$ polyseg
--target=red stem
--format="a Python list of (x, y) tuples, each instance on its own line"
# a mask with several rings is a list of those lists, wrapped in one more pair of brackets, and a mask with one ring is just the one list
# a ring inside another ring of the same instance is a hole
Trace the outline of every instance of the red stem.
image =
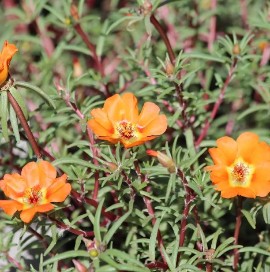
[(238, 60), (237, 58), (234, 58), (233, 62), (231, 66), (228, 74), (224, 84), (220, 91), (219, 97), (218, 98), (216, 102), (210, 115), (210, 118), (207, 118), (199, 136), (195, 143), (195, 147), (197, 148), (205, 137), (206, 137), (211, 123), (214, 119), (218, 111), (220, 106), (223, 101), (225, 94), (227, 88), (232, 79), (233, 74), (235, 70)]
[(29, 142), (35, 154), (39, 159), (42, 157), (39, 146), (38, 145), (28, 124), (23, 112), (21, 108), (15, 99), (9, 91), (7, 91), (7, 93), (9, 101), (13, 108), (16, 113), (17, 117), (18, 117), (23, 128), (25, 132)]
[[(237, 201), (236, 212), (236, 221), (234, 235), (234, 240), (235, 238), (234, 244), (237, 245), (238, 245), (238, 241), (239, 237), (240, 229), (242, 221), (242, 213), (241, 208), (242, 210), (243, 197), (239, 196), (238, 197), (236, 201)], [(237, 247), (235, 250), (234, 248), (234, 260), (233, 264), (234, 272), (238, 272), (239, 253), (238, 248)]]
[[(145, 196), (143, 196), (143, 199), (147, 209), (149, 215), (152, 219), (151, 220), (153, 227), (156, 223), (156, 220), (154, 208), (153, 208), (151, 199)], [(165, 265), (167, 265), (167, 262), (165, 257), (162, 251), (162, 246), (164, 249), (164, 245), (161, 233), (159, 229), (158, 230), (157, 235), (159, 250), (162, 258)], [(134, 164), (136, 173), (141, 180), (142, 182), (146, 182), (147, 180), (146, 176), (141, 173), (139, 164), (135, 160)], [(147, 186), (147, 192), (150, 192), (151, 190), (151, 186)]]
[(80, 36), (92, 54), (92, 56), (99, 72), (103, 77), (104, 75), (104, 69), (102, 64), (96, 52), (96, 48), (94, 44), (92, 44), (87, 35), (82, 28), (80, 24), (80, 23), (77, 22), (74, 26), (74, 28), (76, 31)]
[[(216, 15), (213, 15), (210, 20), (210, 31), (208, 37), (208, 50), (211, 51), (212, 51), (213, 47), (213, 44), (216, 38)], [(214, 12), (216, 10), (217, 6), (217, 0), (212, 0), (211, 3), (211, 8)]]
[[(170, 42), (168, 38), (166, 33), (161, 25), (154, 15), (153, 13), (150, 18), (150, 20), (151, 22), (159, 33), (165, 45), (166, 46), (170, 61), (174, 66), (175, 63), (175, 55)], [(184, 100), (183, 95), (183, 85), (181, 82), (180, 84), (174, 83), (175, 88), (178, 99), (179, 100), (179, 104), (182, 109), (181, 114), (184, 121), (183, 127), (184, 129), (187, 125), (188, 127), (190, 126), (190, 122), (188, 118), (187, 119), (186, 108), (187, 106)], [(178, 73), (178, 79), (181, 80), (181, 73)]]

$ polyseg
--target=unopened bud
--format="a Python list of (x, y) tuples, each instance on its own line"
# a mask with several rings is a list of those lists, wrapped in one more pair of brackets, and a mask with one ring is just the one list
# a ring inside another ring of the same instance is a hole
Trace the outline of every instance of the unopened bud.
[(259, 49), (263, 52), (268, 45), (269, 47), (269, 43), (266, 41), (261, 41), (258, 45)]
[(176, 171), (176, 167), (174, 161), (169, 157), (165, 154), (158, 151), (151, 150), (147, 150), (146, 153), (151, 156), (157, 157), (157, 158), (161, 165), (167, 168), (170, 174), (171, 173), (175, 173)]
[(211, 249), (213, 248), (210, 249), (205, 252), (206, 260), (210, 262), (211, 262), (214, 256), (215, 250), (216, 249)]
[(114, 171), (118, 170), (119, 166), (117, 164), (110, 162), (105, 163), (107, 164), (107, 166), (111, 172), (116, 172)]
[(96, 239), (92, 240), (84, 238), (83, 239), (84, 243), (91, 258), (97, 258), (101, 252), (105, 251), (106, 247), (98, 241)]
[(173, 75), (174, 73), (174, 66), (169, 59), (166, 59), (165, 64), (165, 71), (166, 73), (169, 77)]
[(235, 44), (233, 47), (232, 51), (234, 55), (239, 55), (241, 53), (241, 49), (239, 45), (240, 44)]
[(74, 259), (71, 261), (73, 262), (77, 272), (86, 272), (88, 271), (86, 267), (81, 262)]
[(75, 21), (78, 21), (79, 19), (79, 15), (78, 11), (77, 6), (76, 6), (73, 4), (72, 3), (70, 10), (71, 15)]
[(142, 15), (146, 16), (150, 14), (152, 11), (152, 4), (150, 0), (145, 0), (143, 4), (143, 5), (140, 6), (138, 10), (138, 15)]
[(75, 78), (80, 78), (78, 77), (82, 76), (83, 72), (83, 70), (79, 61), (77, 57), (74, 57), (73, 62), (73, 74)]

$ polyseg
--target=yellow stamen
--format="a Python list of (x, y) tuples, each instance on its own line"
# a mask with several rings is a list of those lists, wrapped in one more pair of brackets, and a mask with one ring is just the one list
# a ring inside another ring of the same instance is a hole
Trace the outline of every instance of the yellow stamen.
[(228, 171), (230, 185), (233, 187), (241, 187), (245, 188), (249, 186), (254, 172), (254, 167), (251, 165), (250, 165), (244, 161), (240, 158), (241, 159), (237, 159), (230, 167), (227, 167), (227, 173)]

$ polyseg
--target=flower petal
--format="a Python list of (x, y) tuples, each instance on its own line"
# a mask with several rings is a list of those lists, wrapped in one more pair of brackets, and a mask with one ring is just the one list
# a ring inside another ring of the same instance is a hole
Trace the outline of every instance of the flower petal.
[(243, 158), (243, 160), (249, 163), (253, 163), (252, 162), (254, 151), (258, 146), (259, 141), (259, 137), (255, 134), (251, 132), (244, 132), (246, 133), (242, 133), (237, 139), (238, 149), (238, 156)]
[(22, 204), (14, 200), (0, 200), (0, 208), (2, 208), (6, 214), (11, 215), (11, 216), (17, 211), (18, 211), (22, 210), (23, 206)]
[(13, 174), (8, 174), (4, 175), (4, 179), (0, 181), (0, 187), (4, 192), (6, 196), (12, 199), (15, 199), (22, 196), (26, 188), (27, 187), (26, 182), (19, 174), (15, 173)]
[(139, 116), (138, 122), (138, 126), (145, 128), (143, 127), (145, 127), (155, 119), (158, 117), (160, 110), (160, 108), (155, 104), (151, 102), (146, 102), (143, 106), (143, 107)]
[(103, 108), (107, 114), (110, 121), (114, 123), (122, 120), (125, 120), (125, 115), (126, 115), (124, 102), (123, 101), (119, 94), (116, 94), (111, 97), (107, 98), (104, 104), (104, 108)]
[(43, 205), (32, 207), (34, 208), (27, 209), (22, 211), (20, 215), (21, 220), (26, 223), (28, 223), (33, 219), (34, 215), (38, 212), (46, 212), (51, 210), (55, 208), (54, 207), (51, 203), (48, 203)]
[(40, 186), (44, 188), (45, 188), (49, 187), (53, 179), (54, 180), (56, 178), (57, 174), (55, 167), (50, 163), (42, 160), (38, 162), (37, 165), (39, 169), (39, 174)]
[(99, 123), (94, 119), (90, 119), (87, 123), (90, 128), (98, 137), (110, 137), (112, 135), (113, 131), (112, 129), (112, 131), (108, 130), (103, 125)]
[(134, 95), (133, 93), (126, 93), (122, 95), (122, 99), (124, 103), (125, 111), (125, 120), (129, 121), (133, 123), (137, 123), (138, 121), (138, 112), (137, 99)]
[(227, 165), (231, 165), (234, 161), (236, 159), (237, 151), (237, 144), (235, 140), (229, 137), (225, 136), (226, 137), (219, 138), (217, 141), (216, 140), (218, 149), (223, 153), (227, 161)]
[(93, 109), (90, 113), (94, 120), (98, 123), (105, 129), (108, 131), (112, 131), (113, 133), (113, 126), (111, 122), (108, 118), (107, 112), (102, 109), (98, 108), (97, 109)]
[(22, 170), (21, 175), (25, 180), (27, 184), (28, 185), (26, 186), (30, 188), (36, 186), (40, 184), (39, 169), (38, 164), (34, 162), (30, 162), (25, 165)]
[(167, 127), (167, 119), (165, 115), (159, 115), (149, 123), (148, 124), (146, 127), (141, 130), (141, 133), (145, 136), (154, 136), (163, 134), (166, 131)]
[(71, 190), (71, 185), (67, 183), (66, 184), (67, 175), (65, 174), (60, 177), (56, 179), (48, 189), (46, 197), (49, 202), (63, 202), (69, 194)]

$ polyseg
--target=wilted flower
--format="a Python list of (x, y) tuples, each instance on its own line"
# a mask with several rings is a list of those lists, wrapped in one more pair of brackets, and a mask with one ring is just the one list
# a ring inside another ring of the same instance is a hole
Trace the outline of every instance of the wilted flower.
[(9, 72), (9, 66), (12, 58), (14, 54), (18, 51), (17, 47), (13, 44), (9, 44), (8, 41), (5, 41), (3, 46), (2, 51), (0, 54), (0, 86), (7, 80)]
[(255, 198), (256, 196), (265, 197), (270, 191), (270, 176), (269, 172), (270, 166), (270, 147), (267, 143), (259, 141), (259, 137), (255, 134), (250, 132), (245, 132), (238, 137), (236, 141), (231, 138), (226, 136), (218, 139), (217, 142), (217, 148), (210, 148), (209, 151), (215, 165), (205, 167), (207, 171), (211, 171), (210, 176), (211, 180), (216, 186), (216, 190), (221, 191), (221, 196), (225, 198), (230, 198), (238, 195), (250, 198)]
[(22, 170), (21, 175), (17, 173), (4, 175), (4, 179), (0, 181), (0, 187), (4, 193), (11, 200), (0, 200), (0, 206), (8, 215), (12, 215), (17, 211), (21, 211), (20, 217), (25, 223), (29, 223), (37, 212), (47, 212), (55, 208), (50, 202), (63, 202), (69, 194), (71, 190), (70, 184), (66, 183), (67, 175), (65, 174), (58, 178), (56, 178), (57, 172), (53, 165), (45, 161), (40, 161), (38, 162), (31, 162), (25, 165)]
[(165, 132), (167, 128), (167, 120), (165, 115), (159, 115), (160, 109), (157, 105), (151, 102), (146, 102), (144, 105), (140, 114), (138, 113), (137, 98), (131, 93), (126, 93), (121, 96), (116, 94), (106, 100), (103, 109), (99, 108), (91, 110), (92, 119), (88, 120), (88, 125), (93, 131), (99, 139), (105, 140), (114, 143), (120, 142), (127, 148), (142, 144), (157, 137)]

